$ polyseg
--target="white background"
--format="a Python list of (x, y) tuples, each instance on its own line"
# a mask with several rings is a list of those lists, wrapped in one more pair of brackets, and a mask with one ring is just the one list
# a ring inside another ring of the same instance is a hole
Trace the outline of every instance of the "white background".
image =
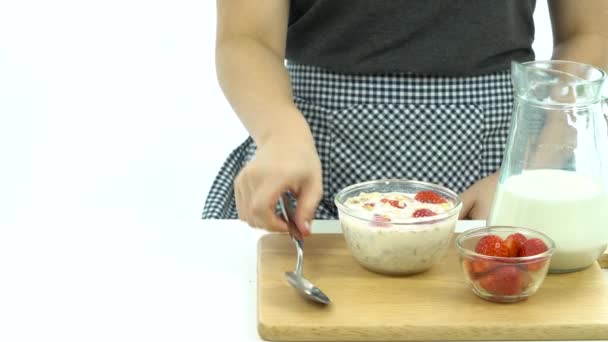
[[(202, 232), (198, 226), (206, 192), (222, 160), (247, 135), (217, 86), (214, 67), (215, 2), (210, 0), (158, 0), (52, 1), (0, 0), (0, 341), (58, 340), (188, 340), (193, 329), (200, 332), (201, 316), (213, 311), (211, 331), (234, 337), (243, 331), (254, 337), (254, 289), (244, 292), (233, 291), (254, 278), (255, 269), (253, 234), (245, 231), (232, 234), (233, 229)], [(538, 22), (535, 49), (540, 60), (551, 57), (551, 34), (545, 1), (539, 1), (535, 18)], [(220, 264), (208, 258), (231, 248), (229, 241), (241, 237), (242, 255), (223, 255)], [(221, 282), (208, 282), (205, 274), (214, 274)], [(232, 292), (228, 299), (216, 295), (222, 291)]]
[[(207, 190), (224, 157), (247, 135), (217, 86), (214, 64), (215, 1), (209, 0), (148, 1), (138, 0), (72, 1), (20, 1), (1, 1), (0, 15), (0, 223), (24, 219), (34, 214), (60, 217), (75, 210), (94, 216), (115, 211), (128, 211), (137, 216), (154, 216), (169, 219), (174, 216), (199, 217)], [(538, 58), (549, 58), (551, 53), (551, 32), (545, 1), (539, 1), (536, 12), (537, 32), (534, 46)]]

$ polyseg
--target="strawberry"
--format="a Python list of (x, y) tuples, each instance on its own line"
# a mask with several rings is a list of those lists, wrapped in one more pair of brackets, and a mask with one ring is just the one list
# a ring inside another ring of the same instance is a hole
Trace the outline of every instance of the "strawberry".
[(415, 200), (416, 200), (423, 203), (427, 203), (438, 204), (445, 203), (447, 202), (445, 198), (444, 198), (440, 195), (432, 191), (419, 191), (415, 196)]
[(391, 222), (390, 218), (384, 215), (376, 214), (375, 213), (373, 217), (373, 221), (372, 225), (378, 227), (389, 227)]
[[(532, 238), (525, 241), (522, 247), (518, 256), (523, 257), (532, 256), (540, 254), (545, 252), (549, 249), (544, 242), (540, 239), (536, 238)], [(532, 262), (527, 264), (527, 269), (532, 271), (536, 271), (542, 269), (545, 263), (545, 259), (540, 261)]]
[(431, 210), (427, 209), (419, 209), (415, 211), (414, 211), (412, 215), (412, 217), (416, 218), (433, 216), (437, 215), (436, 213)]
[(548, 248), (544, 242), (544, 241), (538, 238), (534, 238), (526, 240), (522, 246), (521, 253), (518, 255), (523, 257), (527, 256), (530, 256), (540, 254), (545, 252), (549, 249)]
[[(509, 251), (503, 240), (499, 236), (493, 235), (488, 235), (481, 238), (476, 245), (475, 252), (484, 255), (498, 257), (509, 257)], [(502, 263), (498, 261), (487, 260), (479, 257), (471, 260), (471, 269), (476, 275), (472, 278), (476, 278), (483, 274), (501, 265)]]
[(476, 278), (476, 275), (474, 271), (473, 270), (473, 260), (468, 259), (464, 259), (462, 262), (462, 265), (466, 273), (467, 272), (471, 278)]
[(519, 233), (515, 233), (510, 235), (505, 240), (505, 244), (507, 247), (509, 251), (509, 256), (512, 257), (516, 257), (519, 255), (521, 247), (526, 240), (526, 238), (523, 234)]
[(472, 278), (477, 278), (481, 275), (496, 268), (503, 264), (496, 261), (481, 259), (482, 258), (476, 258), (470, 261), (470, 267), (472, 274)]
[(389, 203), (391, 206), (402, 209), (406, 207), (405, 203), (404, 202), (402, 206), (399, 200), (390, 200), (386, 198), (382, 198), (380, 201), (380, 202), (385, 203)]
[(509, 257), (509, 250), (502, 239), (496, 235), (486, 235), (479, 240), (476, 246), (475, 251), (477, 253), (489, 256), (504, 257)]
[(401, 204), (400, 201), (396, 200), (394, 200), (390, 202), (391, 205), (398, 208), (402, 208), (401, 209), (406, 207), (406, 204), (404, 203)]
[(522, 278), (522, 291), (526, 291), (527, 290), (529, 286), (531, 286), (533, 281), (532, 277), (529, 272), (525, 271), (523, 271), (521, 272)]
[(464, 265), (465, 271), (467, 271), (471, 279), (478, 279), (487, 272), (499, 266), (501, 264), (496, 262), (488, 260), (484, 260), (479, 258), (475, 258), (473, 259), (468, 259), (464, 260)]
[(504, 296), (505, 295), (511, 296), (520, 294), (522, 290), (522, 275), (520, 270), (515, 266), (504, 266), (496, 269), (488, 274), (481, 277), (479, 281), (479, 285), (488, 292), (494, 295)]

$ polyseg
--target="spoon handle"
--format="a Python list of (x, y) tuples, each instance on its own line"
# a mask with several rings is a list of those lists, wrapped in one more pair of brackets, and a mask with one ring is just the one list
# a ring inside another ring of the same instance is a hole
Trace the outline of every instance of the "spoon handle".
[(295, 273), (300, 277), (302, 276), (303, 260), (303, 241), (301, 233), (295, 224), (293, 208), (289, 196), (285, 193), (279, 198), (279, 202), (283, 217), (288, 226), (288, 231), (296, 247), (297, 251), (297, 260), (296, 269)]
[(296, 240), (296, 239), (292, 237), (292, 239), (294, 242), (296, 246), (297, 252), (297, 259), (296, 268), (295, 272), (298, 277), (302, 277), (303, 261), (303, 255), (302, 240)]
[(288, 231), (291, 237), (299, 242), (300, 246), (302, 246), (302, 239), (303, 241), (302, 235), (295, 223), (295, 215), (293, 207), (291, 204), (291, 200), (287, 194), (283, 194), (279, 199), (279, 202), (283, 217), (288, 226)]

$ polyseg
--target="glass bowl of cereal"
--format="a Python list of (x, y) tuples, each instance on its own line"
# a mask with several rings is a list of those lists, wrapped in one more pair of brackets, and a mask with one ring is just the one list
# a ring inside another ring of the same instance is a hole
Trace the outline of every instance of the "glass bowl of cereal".
[(440, 259), (452, 238), (462, 204), (460, 197), (453, 191), (442, 186), (420, 181), (388, 179), (364, 182), (352, 185), (341, 190), (335, 197), (335, 203), (338, 209), (340, 224), (348, 246), (355, 260), (367, 269), (379, 273), (394, 275), (402, 275), (419, 273), (428, 270)]

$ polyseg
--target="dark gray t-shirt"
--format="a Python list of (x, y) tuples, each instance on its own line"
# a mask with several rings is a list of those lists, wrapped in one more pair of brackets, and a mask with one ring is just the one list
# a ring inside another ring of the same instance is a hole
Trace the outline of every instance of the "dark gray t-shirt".
[(535, 5), (535, 0), (291, 0), (286, 56), (290, 60), (297, 63), (319, 66), (339, 72), (354, 73), (410, 73), (463, 76), (489, 73), (509, 68), (511, 60), (526, 61), (535, 59), (532, 44), (534, 37), (533, 13)]

